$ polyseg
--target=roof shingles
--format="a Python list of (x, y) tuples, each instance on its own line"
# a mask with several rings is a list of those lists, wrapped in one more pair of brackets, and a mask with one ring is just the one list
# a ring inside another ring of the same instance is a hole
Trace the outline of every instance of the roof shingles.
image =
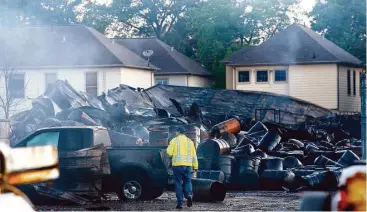
[(146, 62), (136, 54), (119, 45), (113, 45), (110, 40), (100, 33), (91, 28), (81, 25), (64, 25), (62, 26), (29, 26), (10, 28), (6, 28), (0, 29), (0, 58), (7, 58), (0, 61), (0, 67), (6, 64), (20, 68), (53, 67), (106, 67), (115, 66), (113, 67), (125, 66), (152, 69), (152, 67), (148, 67)]
[(357, 66), (361, 66), (362, 62), (352, 55), (308, 28), (295, 24), (294, 24), (285, 29), (258, 46), (241, 49), (225, 59), (225, 62), (229, 65), (239, 66), (240, 65), (248, 66), (253, 65), (279, 65), (302, 64), (311, 64), (332, 63), (345, 64)]
[(199, 64), (163, 42), (156, 38), (132, 38), (130, 39), (116, 39), (116, 42), (126, 47), (142, 57), (144, 57), (142, 54), (144, 50), (153, 50), (154, 52), (150, 58), (150, 62), (161, 69), (154, 74), (158, 75), (179, 74), (190, 74), (204, 76), (209, 76), (212, 74)]

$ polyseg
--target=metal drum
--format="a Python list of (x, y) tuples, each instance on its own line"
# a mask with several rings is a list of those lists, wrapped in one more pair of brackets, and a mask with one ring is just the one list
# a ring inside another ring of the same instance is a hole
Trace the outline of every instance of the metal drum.
[(221, 155), (229, 153), (230, 149), (230, 148), (229, 144), (225, 141), (221, 139), (210, 139), (206, 141), (199, 144), (197, 149), (197, 153), (198, 157), (211, 158), (217, 158)]

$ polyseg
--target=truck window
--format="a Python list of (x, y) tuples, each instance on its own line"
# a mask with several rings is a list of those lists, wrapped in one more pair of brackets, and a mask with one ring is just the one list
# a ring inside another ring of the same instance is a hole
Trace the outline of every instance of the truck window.
[(27, 141), (27, 146), (37, 146), (52, 145), (56, 147), (58, 146), (59, 138), (59, 132), (46, 132), (39, 134)]
[(102, 145), (106, 146), (111, 146), (111, 142), (110, 137), (107, 130), (103, 129), (99, 129), (94, 131), (94, 145), (104, 144)]
[(59, 146), (58, 147), (60, 151), (74, 151), (79, 150), (83, 148), (83, 134), (82, 130), (63, 130), (60, 137), (61, 137)]

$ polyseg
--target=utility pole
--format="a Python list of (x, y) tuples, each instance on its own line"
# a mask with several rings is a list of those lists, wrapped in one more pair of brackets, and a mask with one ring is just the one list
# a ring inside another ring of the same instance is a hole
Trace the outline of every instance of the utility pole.
[(366, 160), (366, 137), (367, 129), (366, 131), (367, 126), (366, 119), (367, 114), (366, 99), (367, 101), (366, 93), (367, 95), (366, 88), (366, 69), (364, 68), (361, 75), (361, 86), (360, 90), (361, 94), (361, 132), (362, 150), (362, 159), (365, 160)]

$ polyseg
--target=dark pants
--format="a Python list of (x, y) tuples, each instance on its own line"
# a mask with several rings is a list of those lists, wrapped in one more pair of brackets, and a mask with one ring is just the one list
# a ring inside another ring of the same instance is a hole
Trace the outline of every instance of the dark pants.
[(174, 166), (172, 167), (174, 176), (175, 184), (175, 188), (177, 200), (177, 204), (179, 205), (183, 205), (184, 201), (183, 197), (188, 198), (189, 196), (192, 197), (192, 185), (191, 180), (192, 172), (192, 168), (187, 166)]

